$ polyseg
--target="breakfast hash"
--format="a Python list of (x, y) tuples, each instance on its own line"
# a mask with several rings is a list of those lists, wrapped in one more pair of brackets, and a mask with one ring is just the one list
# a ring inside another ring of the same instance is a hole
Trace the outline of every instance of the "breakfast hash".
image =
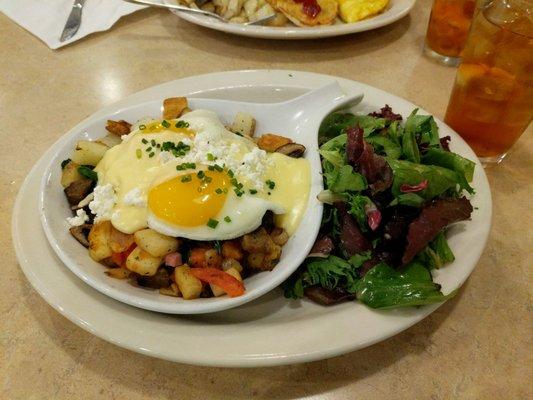
[(74, 215), (68, 219), (71, 234), (86, 247), (91, 258), (107, 267), (106, 274), (116, 279), (129, 279), (134, 285), (158, 289), (161, 294), (189, 299), (227, 295), (234, 298), (245, 293), (243, 279), (257, 272), (272, 270), (280, 259), (283, 247), (297, 228), (306, 209), (310, 187), (310, 163), (303, 158), (305, 147), (283, 136), (268, 132), (255, 138), (255, 119), (247, 113), (237, 113), (232, 124), (227, 127), (212, 110), (190, 110), (186, 97), (164, 99), (162, 119), (145, 118), (133, 124), (123, 120), (108, 120), (106, 128), (109, 134), (95, 141), (79, 140), (70, 158), (63, 161), (61, 181), (69, 205)]

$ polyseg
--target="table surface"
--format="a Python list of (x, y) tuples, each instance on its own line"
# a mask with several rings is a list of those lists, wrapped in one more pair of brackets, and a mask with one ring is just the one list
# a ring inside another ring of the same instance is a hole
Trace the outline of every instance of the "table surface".
[(231, 36), (194, 26), (162, 10), (143, 10), (120, 20), (110, 31), (93, 35), (56, 52), (0, 14), (0, 53), (3, 57), (0, 79), (0, 114), (3, 151), (0, 160), (0, 245), (6, 258), (2, 268), (5, 277), (0, 282), (0, 312), (2, 316), (0, 335), (0, 398), (5, 399), (206, 399), (426, 399), (533, 398), (531, 276), (531, 228), (532, 190), (531, 183), (533, 142), (530, 127), (500, 166), (487, 168), (494, 204), (493, 225), (488, 245), (475, 271), (459, 293), (428, 318), (399, 335), (365, 349), (328, 360), (278, 368), (236, 369), (195, 367), (158, 360), (116, 347), (78, 328), (47, 305), (29, 285), (18, 266), (11, 241), (10, 214), (17, 191), (34, 162), (60, 136), (79, 121), (103, 107), (146, 87), (187, 76), (225, 70), (274, 68), (313, 71), (360, 81), (404, 97), (442, 119), (456, 70), (435, 64), (422, 56), (422, 47), (431, 1), (419, 0), (411, 15), (387, 27), (364, 33), (318, 41), (267, 41)]

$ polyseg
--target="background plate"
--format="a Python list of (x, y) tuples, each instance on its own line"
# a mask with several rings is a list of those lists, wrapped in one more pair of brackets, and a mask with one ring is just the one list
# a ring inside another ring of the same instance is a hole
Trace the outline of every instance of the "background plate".
[[(298, 27), (293, 25), (284, 27), (252, 26), (248, 26), (240, 24), (226, 23), (212, 18), (199, 15), (176, 11), (170, 11), (187, 21), (201, 26), (220, 31), (237, 35), (268, 39), (287, 39), (285, 40), (324, 38), (343, 35), (375, 29), (392, 23), (400, 19), (409, 13), (417, 0), (390, 0), (389, 4), (384, 12), (373, 17), (353, 23), (338, 23), (333, 25), (318, 27)], [(165, 3), (176, 5), (177, 1), (171, 0), (164, 0)]]
[[(415, 324), (436, 309), (439, 305), (391, 311), (375, 311), (355, 302), (346, 303), (328, 309), (305, 301), (287, 301), (277, 289), (247, 305), (223, 312), (200, 316), (174, 316), (141, 310), (116, 301), (87, 286), (64, 266), (50, 247), (41, 229), (38, 205), (38, 186), (44, 167), (56, 152), (53, 146), (39, 161), (30, 172), (17, 197), (13, 213), (13, 241), (20, 264), (29, 281), (45, 300), (63, 315), (81, 327), (105, 340), (137, 352), (169, 360), (193, 364), (217, 366), (263, 366), (287, 364), (322, 359), (355, 350), (385, 339)], [(234, 71), (192, 77), (166, 83), (135, 94), (110, 107), (97, 112), (94, 116), (105, 115), (112, 109), (129, 106), (136, 103), (178, 95), (231, 99), (243, 101), (276, 102), (289, 99), (331, 81), (332, 76), (292, 71)], [(441, 136), (452, 135), (451, 149), (477, 162), (473, 185), (477, 192), (472, 202), (476, 208), (471, 221), (457, 224), (451, 229), (449, 241), (457, 261), (436, 272), (436, 278), (446, 293), (460, 286), (472, 272), (484, 248), (490, 227), (491, 213), (491, 196), (485, 173), (471, 149), (446, 125), (438, 120)], [(344, 79), (336, 78), (346, 93), (365, 92), (365, 98), (355, 111), (367, 112), (375, 110), (387, 102), (397, 112), (407, 116), (415, 106), (407, 101), (367, 85)]]

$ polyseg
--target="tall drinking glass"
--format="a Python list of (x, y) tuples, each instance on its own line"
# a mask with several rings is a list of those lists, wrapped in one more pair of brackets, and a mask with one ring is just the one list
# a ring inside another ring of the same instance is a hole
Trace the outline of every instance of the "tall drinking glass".
[(460, 54), (466, 42), (471, 22), (476, 6), (476, 0), (434, 0), (426, 35), (426, 40), (424, 50), (425, 54), (443, 64), (453, 66), (457, 66), (460, 61)]
[(462, 62), (458, 69), (445, 117), (445, 121), (465, 139), (484, 162), (500, 162), (505, 156), (507, 152), (529, 125), (533, 116), (533, 0), (492, 0), (484, 5), (474, 19), (466, 45), (462, 53)]

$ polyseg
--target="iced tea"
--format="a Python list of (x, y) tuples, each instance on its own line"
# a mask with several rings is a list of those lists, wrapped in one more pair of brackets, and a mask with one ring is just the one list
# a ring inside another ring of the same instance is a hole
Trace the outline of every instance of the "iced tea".
[(432, 8), (426, 36), (426, 48), (428, 47), (439, 55), (458, 59), (467, 39), (469, 29), (476, 5), (476, 0), (435, 0)]
[(533, 14), (529, 0), (495, 0), (482, 9), (474, 19), (467, 44), (462, 54), (462, 63), (459, 67), (445, 117), (445, 121), (465, 139), (479, 156), (487, 161), (499, 162), (527, 127), (533, 116)]

